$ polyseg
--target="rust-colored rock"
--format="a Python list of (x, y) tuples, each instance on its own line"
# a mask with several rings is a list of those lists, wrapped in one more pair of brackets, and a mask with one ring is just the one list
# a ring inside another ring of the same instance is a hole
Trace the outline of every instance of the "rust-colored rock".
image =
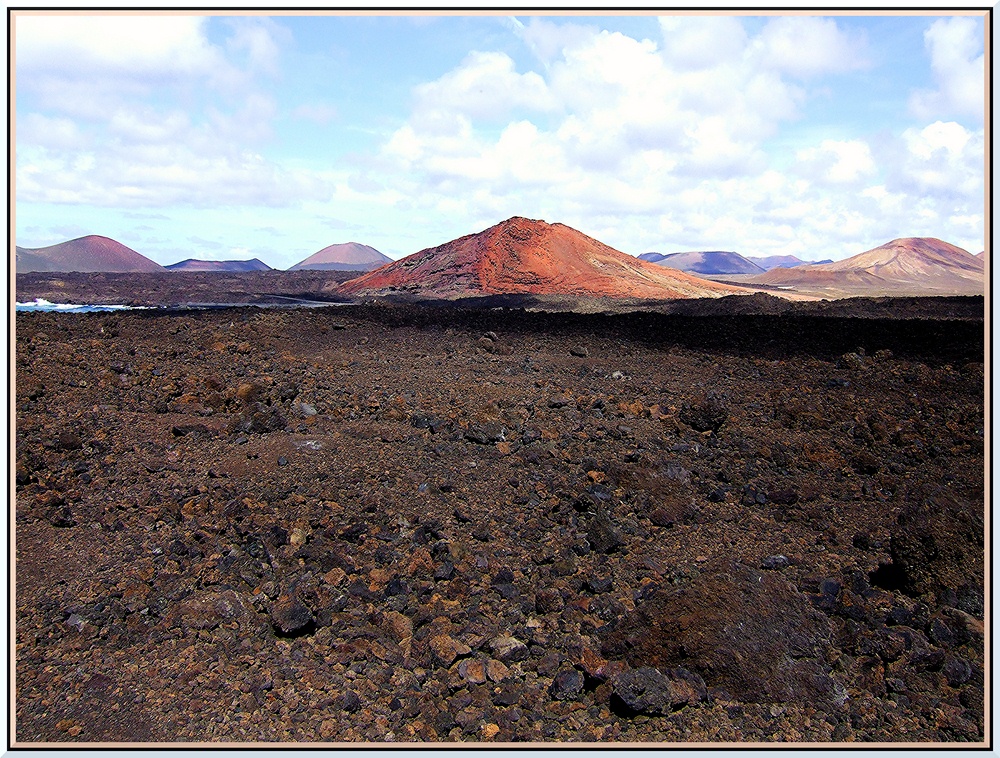
[(671, 299), (698, 297), (717, 297), (746, 291), (638, 260), (565, 225), (515, 217), (476, 234), (468, 235), (436, 247), (426, 249), (344, 284), (341, 291), (353, 295), (408, 294), (421, 297), (440, 298), (502, 294), (568, 295), (599, 297)]

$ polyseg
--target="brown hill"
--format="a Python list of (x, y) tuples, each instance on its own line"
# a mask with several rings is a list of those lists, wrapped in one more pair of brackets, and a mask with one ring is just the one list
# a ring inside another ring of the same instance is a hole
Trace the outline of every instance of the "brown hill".
[(302, 270), (361, 270), (366, 271), (378, 268), (393, 261), (373, 247), (355, 242), (333, 244), (326, 247), (288, 269), (289, 271)]
[(643, 261), (614, 249), (565, 225), (514, 217), (477, 234), (468, 235), (436, 247), (423, 250), (344, 284), (340, 291), (354, 295), (410, 294), (422, 297), (441, 298), (499, 294), (570, 295), (574, 296), (666, 299), (719, 296), (748, 292)]
[(90, 235), (43, 248), (30, 248), (16, 247), (15, 269), (17, 273), (38, 272), (94, 272), (105, 273), (164, 272), (165, 268), (135, 251), (114, 240), (99, 235)]
[(822, 264), (789, 268), (777, 268), (745, 280), (752, 283), (788, 287), (798, 291), (836, 296), (875, 295), (964, 295), (983, 294), (985, 285), (983, 261), (965, 250), (935, 238), (901, 238), (843, 260)]

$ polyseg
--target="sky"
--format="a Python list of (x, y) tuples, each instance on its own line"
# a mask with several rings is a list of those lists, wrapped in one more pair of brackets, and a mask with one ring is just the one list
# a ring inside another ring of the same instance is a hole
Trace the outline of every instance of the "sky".
[(980, 15), (630, 15), (300, 15), (68, 14), (63, 11), (14, 14), (15, 228), (17, 245), (38, 248), (93, 233), (110, 237), (164, 265), (187, 259), (258, 259), (284, 269), (330, 244), (353, 241), (370, 245), (394, 259), (477, 232), (515, 215), (565, 224), (626, 253), (728, 250), (751, 256), (792, 254), (807, 260), (846, 258), (899, 237), (934, 236), (976, 253), (984, 248), (984, 18)]

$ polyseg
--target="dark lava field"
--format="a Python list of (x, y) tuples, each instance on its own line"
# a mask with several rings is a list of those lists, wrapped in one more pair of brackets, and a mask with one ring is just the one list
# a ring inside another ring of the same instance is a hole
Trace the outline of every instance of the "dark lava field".
[(779, 307), (764, 295), (754, 313), (713, 312), (711, 304), (669, 313), (577, 314), (383, 304), (288, 310), (139, 311), (83, 314), (19, 313), (16, 317), (16, 744), (74, 742), (632, 742), (984, 743), (992, 738), (985, 725), (984, 614), (984, 352), (982, 299), (883, 301)]

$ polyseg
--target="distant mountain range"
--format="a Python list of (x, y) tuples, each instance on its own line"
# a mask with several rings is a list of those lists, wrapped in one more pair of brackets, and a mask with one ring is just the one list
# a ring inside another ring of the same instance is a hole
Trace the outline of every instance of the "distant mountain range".
[(514, 217), (483, 231), (423, 250), (343, 284), (340, 291), (354, 295), (410, 294), (421, 297), (446, 298), (476, 295), (523, 294), (674, 299), (696, 297), (716, 297), (746, 291), (695, 277), (686, 273), (655, 265), (618, 251), (568, 226), (519, 217)]
[(828, 263), (832, 262), (832, 259), (826, 259), (818, 261), (807, 261), (791, 255), (759, 256), (747, 256), (747, 259), (753, 262), (765, 270), (769, 270), (775, 268), (793, 268), (798, 266)]
[(168, 271), (214, 272), (239, 272), (272, 271), (272, 268), (255, 257), (249, 260), (211, 260), (189, 259), (165, 266)]
[(165, 268), (128, 247), (114, 240), (99, 235), (90, 235), (42, 248), (15, 247), (15, 269), (17, 273), (42, 272), (128, 273), (165, 272)]
[(819, 263), (831, 263), (832, 259), (817, 261), (806, 261), (791, 255), (780, 255), (759, 257), (753, 256), (745, 256), (729, 251), (693, 251), (667, 254), (652, 252), (640, 254), (638, 258), (654, 263), (701, 275), (750, 274), (759, 274), (774, 268), (788, 268)]
[(786, 269), (778, 268), (743, 280), (752, 283), (785, 287), (799, 292), (829, 295), (837, 297), (880, 294), (893, 295), (927, 295), (984, 294), (985, 276), (983, 259), (955, 246), (935, 238), (901, 238), (840, 261)]
[[(409, 294), (422, 297), (443, 298), (499, 294), (518, 294), (669, 299), (745, 294), (757, 287), (807, 297), (981, 295), (985, 289), (985, 252), (976, 255), (936, 238), (901, 238), (843, 260), (809, 264), (789, 255), (756, 259), (772, 267), (768, 269), (732, 251), (709, 251), (668, 254), (646, 253), (636, 259), (569, 227), (516, 216), (476, 234), (467, 235), (394, 262), (371, 247), (357, 243), (331, 244), (288, 270), (367, 271), (353, 280), (331, 287), (350, 295)], [(103, 236), (91, 235), (42, 248), (16, 247), (15, 272), (149, 273), (179, 271), (251, 272), (273, 270), (258, 259), (239, 261), (209, 261), (190, 259), (164, 267), (116, 241)], [(732, 276), (740, 288), (703, 277)]]
[(289, 271), (304, 270), (357, 270), (368, 271), (392, 262), (392, 260), (374, 248), (366, 245), (354, 242), (329, 245), (288, 269)]
[(638, 258), (660, 265), (678, 269), (684, 271), (706, 275), (727, 274), (753, 274), (762, 273), (766, 270), (738, 253), (727, 251), (692, 251), (667, 254), (653, 253), (642, 254)]

